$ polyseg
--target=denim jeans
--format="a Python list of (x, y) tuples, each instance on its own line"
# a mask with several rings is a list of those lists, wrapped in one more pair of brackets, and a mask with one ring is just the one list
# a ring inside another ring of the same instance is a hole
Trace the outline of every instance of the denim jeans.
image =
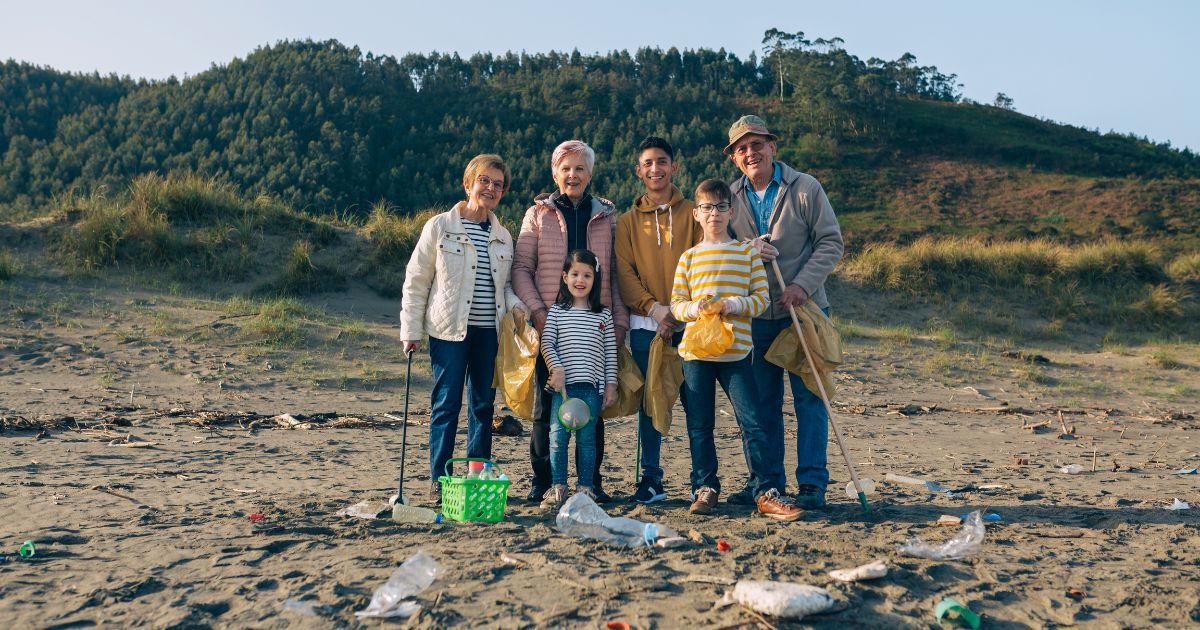
[[(794, 401), (794, 408), (797, 420), (797, 465), (795, 473), (797, 483), (813, 485), (824, 490), (830, 480), (827, 468), (828, 414), (820, 397), (810, 392), (799, 376), (787, 373)], [(754, 349), (754, 377), (764, 413), (773, 415), (782, 427), (783, 421), (783, 381), (784, 369), (771, 363), (764, 358), (772, 343), (781, 331), (793, 325), (790, 318), (776, 320), (754, 319), (752, 323), (752, 334)]]
[[(588, 383), (566, 385), (566, 395), (571, 398), (579, 398), (586, 403), (590, 411), (591, 420), (585, 427), (574, 432), (576, 437), (576, 459), (577, 485), (593, 487), (593, 480), (596, 464), (596, 430), (601, 409), (602, 398), (598, 386)], [(558, 420), (558, 412), (564, 398), (556, 392), (551, 406), (550, 443), (550, 455), (552, 474), (552, 483), (556, 485), (566, 484), (568, 476), (568, 446), (572, 432), (567, 430)]]
[(717, 457), (714, 439), (715, 417), (715, 384), (719, 383), (732, 404), (736, 419), (741, 429), (750, 473), (750, 487), (755, 497), (771, 489), (783, 490), (786, 481), (782, 455), (783, 429), (781, 420), (776, 415), (760, 413), (762, 406), (753, 380), (754, 376), (751, 360), (749, 356), (732, 362), (689, 360), (683, 362), (684, 385), (689, 403), (687, 414), (687, 426), (692, 467), (691, 486), (693, 493), (703, 485), (720, 491)]
[(490, 458), (492, 443), (492, 420), (495, 390), (492, 386), (495, 359), (498, 347), (496, 329), (468, 325), (464, 341), (448, 341), (429, 337), (429, 348), (433, 377), (429, 438), (431, 477), (434, 481), (445, 473), (444, 466), (453, 455), (455, 440), (465, 384), (468, 392), (467, 457)]
[[(537, 382), (541, 392), (541, 401), (540, 414), (533, 419), (530, 438), (530, 460), (533, 476), (531, 484), (536, 488), (548, 488), (552, 482), (552, 469), (550, 459), (550, 428), (552, 423), (557, 423), (557, 418), (552, 419), (550, 412), (554, 398), (558, 397), (558, 393), (547, 391), (543, 388), (548, 378), (548, 371), (539, 352), (536, 363)], [(604, 419), (599, 418), (593, 422), (596, 426), (595, 443), (596, 447), (595, 464), (592, 487), (599, 489), (602, 485), (602, 476), (598, 473), (604, 457), (605, 435)], [(580, 458), (577, 439), (576, 460)]]
[[(638, 428), (641, 451), (640, 460), (642, 479), (649, 479), (661, 485), (663, 478), (663, 471), (660, 464), (662, 436), (654, 426), (652, 420), (643, 407), (638, 412)], [(656, 333), (648, 330), (634, 329), (629, 332), (631, 354), (639, 370), (645, 375), (647, 369), (650, 347)], [(681, 384), (680, 391), (680, 401), (686, 414), (688, 408), (684, 388)], [(672, 339), (672, 345), (677, 346), (682, 338), (682, 331), (675, 334)]]

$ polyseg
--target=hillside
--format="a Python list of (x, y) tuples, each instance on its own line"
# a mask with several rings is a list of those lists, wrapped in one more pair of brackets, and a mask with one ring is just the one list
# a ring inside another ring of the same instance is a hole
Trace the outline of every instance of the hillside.
[(579, 136), (598, 150), (594, 191), (626, 206), (639, 189), (629, 167), (632, 148), (645, 134), (665, 135), (679, 147), (683, 166), (677, 181), (685, 190), (707, 176), (733, 177), (734, 171), (719, 153), (728, 124), (743, 112), (761, 112), (782, 135), (781, 158), (822, 178), (852, 238), (907, 240), (928, 232), (1088, 238), (1101, 234), (1194, 236), (1200, 217), (1196, 194), (1200, 160), (1194, 154), (1124, 136), (1106, 135), (960, 100), (954, 78), (907, 55), (896, 61), (862, 60), (835, 46), (772, 30), (768, 55), (742, 60), (722, 50), (644, 49), (593, 55), (575, 53), (522, 54), (377, 56), (334, 42), (281, 42), (186, 79), (155, 82), (63, 73), (10, 61), (0, 67), (0, 219), (42, 217), (57, 196), (103, 190), (116, 194), (143, 173), (194, 173), (226, 182), (249, 194), (266, 193), (313, 214), (365, 215), (380, 200), (406, 214), (451, 203), (458, 198), (462, 165), (477, 152), (499, 151), (513, 166), (514, 185), (501, 208), (515, 218), (535, 193), (550, 189), (547, 158), (558, 141)]

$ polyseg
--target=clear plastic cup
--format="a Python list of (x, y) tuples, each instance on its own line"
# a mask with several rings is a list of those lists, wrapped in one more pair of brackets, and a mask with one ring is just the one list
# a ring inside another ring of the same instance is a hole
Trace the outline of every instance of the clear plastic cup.
[[(873, 493), (875, 489), (875, 483), (873, 480), (866, 478), (860, 478), (859, 481), (864, 493), (868, 495)], [(853, 481), (849, 481), (845, 487), (846, 494), (850, 499), (857, 500), (858, 496), (857, 490)]]

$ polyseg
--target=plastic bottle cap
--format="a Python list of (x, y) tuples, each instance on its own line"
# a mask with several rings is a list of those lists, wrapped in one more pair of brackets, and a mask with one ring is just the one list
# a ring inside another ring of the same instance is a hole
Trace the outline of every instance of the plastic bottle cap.
[(36, 547), (34, 541), (30, 540), (26, 540), (19, 548), (18, 553), (23, 557), (31, 557), (35, 555), (36, 551)]
[(644, 541), (647, 546), (652, 546), (657, 538), (658, 536), (658, 528), (656, 524), (652, 523), (647, 523), (644, 529)]

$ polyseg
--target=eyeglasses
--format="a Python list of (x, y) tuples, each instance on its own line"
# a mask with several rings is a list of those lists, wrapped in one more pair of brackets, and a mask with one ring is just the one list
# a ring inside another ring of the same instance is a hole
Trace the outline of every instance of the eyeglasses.
[(695, 208), (703, 214), (710, 214), (714, 212), (722, 215), (730, 211), (730, 204), (726, 203), (716, 204), (706, 204), (698, 204)]
[(756, 140), (747, 144), (743, 144), (734, 148), (733, 153), (740, 156), (750, 153), (756, 153), (761, 151), (765, 146), (767, 142), (760, 140)]
[(504, 190), (504, 180), (494, 180), (484, 175), (477, 176), (477, 182), (485, 189), (489, 188), (500, 191)]

